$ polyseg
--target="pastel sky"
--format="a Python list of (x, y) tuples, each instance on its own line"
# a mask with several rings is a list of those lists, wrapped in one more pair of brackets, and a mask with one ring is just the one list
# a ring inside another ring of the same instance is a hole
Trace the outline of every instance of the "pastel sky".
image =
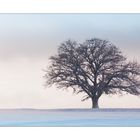
[[(109, 40), (123, 51), (124, 55), (128, 57), (128, 59), (132, 60), (136, 60), (140, 63), (140, 18), (140, 14), (0, 14), (0, 83), (0, 108), (69, 108), (91, 108), (91, 101), (81, 102), (81, 97), (85, 94), (75, 95), (70, 92), (72, 91), (64, 91), (56, 89), (55, 87), (47, 88), (44, 87), (45, 80), (43, 78), (44, 73), (41, 69), (45, 69), (48, 64), (48, 59), (51, 55), (55, 54), (58, 47), (60, 43), (68, 39), (73, 39), (79, 42), (82, 42), (87, 39), (95, 37)], [(116, 107), (121, 108), (140, 108), (140, 97), (129, 95), (121, 96), (105, 96), (103, 95), (99, 102), (100, 107), (104, 107), (111, 108)]]

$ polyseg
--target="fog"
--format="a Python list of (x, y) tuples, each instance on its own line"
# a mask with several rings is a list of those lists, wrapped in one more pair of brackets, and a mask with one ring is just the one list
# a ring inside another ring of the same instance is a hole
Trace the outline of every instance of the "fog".
[[(44, 88), (45, 80), (43, 77), (44, 73), (42, 69), (45, 69), (48, 64), (48, 58), (56, 53), (59, 45), (64, 41), (68, 39), (72, 39), (77, 41), (82, 42), (87, 39), (95, 37), (109, 40), (123, 51), (124, 55), (128, 57), (129, 60), (136, 60), (140, 62), (139, 54), (140, 50), (140, 23), (140, 14), (0, 14), (1, 21), (0, 24), (0, 80), (0, 108), (89, 108), (91, 104), (90, 100), (85, 102), (81, 102), (81, 98), (83, 94), (78, 95), (74, 95), (71, 91), (64, 91), (56, 89), (55, 87), (48, 88)], [(101, 97), (100, 102), (100, 107), (125, 107), (129, 107), (140, 108), (140, 98), (130, 95), (126, 95), (122, 97), (116, 96), (110, 97), (106, 96)]]

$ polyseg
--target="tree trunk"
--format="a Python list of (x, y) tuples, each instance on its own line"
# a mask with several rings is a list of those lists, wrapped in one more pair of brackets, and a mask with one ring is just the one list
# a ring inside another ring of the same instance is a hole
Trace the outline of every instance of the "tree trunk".
[(95, 108), (99, 108), (98, 103), (98, 99), (100, 98), (92, 98), (92, 109)]

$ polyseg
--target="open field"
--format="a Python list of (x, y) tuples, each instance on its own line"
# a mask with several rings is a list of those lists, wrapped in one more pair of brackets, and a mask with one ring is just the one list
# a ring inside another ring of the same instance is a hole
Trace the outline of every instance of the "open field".
[(44, 110), (30, 109), (1, 109), (0, 112), (0, 126), (49, 126), (73, 126), (80, 127), (78, 126), (87, 127), (85, 126), (89, 127), (96, 126), (94, 127), (103, 126), (130, 126), (140, 126), (140, 109), (93, 109), (95, 110), (89, 109), (48, 109)]

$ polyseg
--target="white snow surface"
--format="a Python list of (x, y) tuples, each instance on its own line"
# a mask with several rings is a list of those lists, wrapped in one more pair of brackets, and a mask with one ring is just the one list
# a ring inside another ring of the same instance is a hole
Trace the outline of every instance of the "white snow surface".
[(43, 126), (50, 127), (77, 127), (112, 127), (110, 126), (117, 127), (119, 126), (124, 127), (129, 127), (134, 126), (132, 127), (140, 126), (140, 109), (39, 109), (0, 109), (0, 126), (9, 126), (9, 127), (13, 126), (17, 127), (18, 126), (25, 127), (23, 126), (28, 126), (32, 127), (34, 126), (39, 127)]

